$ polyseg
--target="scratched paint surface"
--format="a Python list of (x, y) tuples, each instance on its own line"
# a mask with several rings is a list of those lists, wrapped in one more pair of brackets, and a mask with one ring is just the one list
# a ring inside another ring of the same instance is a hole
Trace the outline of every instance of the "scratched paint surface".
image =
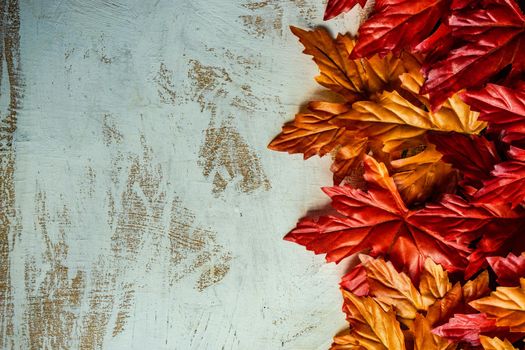
[[(330, 184), (329, 159), (302, 161), (301, 157), (267, 151), (265, 146), (306, 100), (319, 96), (320, 91), (312, 79), (317, 70), (287, 29), (290, 24), (308, 28), (320, 24), (325, 3), (318, 0), (207, 0), (149, 1), (127, 0), (61, 0), (33, 1), (0, 0), (0, 349), (324, 349), (331, 343), (331, 336), (345, 325), (336, 283), (346, 267), (331, 265), (281, 238), (307, 210), (324, 206), (327, 202), (318, 187)], [(355, 30), (364, 12), (355, 11), (330, 24), (332, 30)]]

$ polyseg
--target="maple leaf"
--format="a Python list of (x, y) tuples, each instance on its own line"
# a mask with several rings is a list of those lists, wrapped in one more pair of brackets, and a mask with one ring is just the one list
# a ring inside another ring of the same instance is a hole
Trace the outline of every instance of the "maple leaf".
[(414, 326), (414, 350), (451, 350), (456, 349), (458, 345), (450, 342), (450, 341), (440, 336), (431, 333), (431, 327), (427, 319), (421, 315), (417, 314), (415, 319)]
[[(399, 145), (402, 140), (419, 136), (430, 130), (443, 132), (452, 131), (470, 134), (477, 134), (485, 127), (485, 123), (476, 121), (478, 113), (471, 112), (468, 106), (457, 95), (450, 99), (448, 103), (436, 112), (428, 111), (415, 105), (395, 91), (391, 92), (385, 91), (375, 101), (360, 101), (353, 104), (352, 108), (333, 119), (331, 123), (359, 132), (364, 135), (368, 135), (384, 142), (383, 150), (387, 152)], [(405, 90), (415, 93), (419, 93), (415, 80), (409, 79), (410, 75), (403, 75)], [(420, 96), (421, 100), (426, 101), (425, 96)], [(376, 129), (369, 130), (372, 126)]]
[[(315, 219), (306, 218), (299, 221), (296, 227), (284, 239), (301, 244), (317, 253), (326, 253), (327, 260), (337, 262), (350, 255), (369, 249), (372, 256), (384, 255), (389, 257), (393, 264), (401, 270), (406, 269), (412, 278), (417, 280), (426, 258), (431, 257), (450, 271), (459, 271), (465, 266), (468, 249), (465, 244), (445, 240), (441, 234), (437, 233), (439, 224), (433, 228), (425, 223), (425, 219), (420, 218), (421, 225), (416, 224), (419, 213), (408, 210), (400, 196), (398, 191), (384, 164), (377, 163), (373, 158), (367, 156), (364, 161), (367, 192), (347, 185), (323, 189), (332, 199), (332, 205), (342, 216), (326, 216)], [(468, 214), (468, 206), (455, 214), (464, 222), (463, 216)], [(470, 230), (473, 226), (467, 225), (462, 228)], [(435, 216), (441, 215), (438, 209)], [(443, 217), (442, 220), (452, 220)]]
[(484, 350), (517, 350), (517, 349), (513, 347), (511, 343), (506, 339), (502, 340), (501, 341), (498, 337), (492, 338), (485, 336), (480, 336), (481, 345), (482, 345)]
[(460, 94), (461, 98), (475, 110), (480, 112), (479, 119), (488, 122), (488, 132), (501, 133), (501, 137), (504, 142), (510, 143), (514, 141), (525, 139), (525, 91), (522, 89), (513, 89), (503, 86), (492, 84), (488, 84), (485, 88), (480, 90), (464, 92)]
[(432, 333), (444, 338), (452, 340), (456, 342), (467, 342), (473, 345), (480, 345), (480, 333), (485, 332), (489, 332), (497, 330), (496, 321), (488, 318), (486, 314), (480, 313), (476, 314), (457, 314), (445, 324), (432, 330)]
[(459, 46), (454, 48), (445, 58), (426, 67), (427, 79), (422, 91), (424, 93), (430, 93), (434, 109), (450, 96), (459, 90), (479, 87), (501, 72), (507, 67), (511, 67), (506, 80), (511, 80), (523, 72), (525, 68), (525, 61), (520, 53), (525, 51), (525, 18), (516, 2), (512, 0), (479, 0), (471, 1), (472, 5), (455, 10), (448, 18), (448, 24), (455, 41)]
[(513, 209), (525, 200), (525, 150), (511, 146), (508, 153), (510, 160), (495, 165), (494, 169), (491, 173), (492, 177), (484, 181), (484, 186), (475, 194), (475, 198), (478, 202), (485, 203), (510, 203)]
[(497, 326), (500, 327), (509, 327), (511, 332), (525, 332), (525, 278), (520, 278), (520, 286), (516, 287), (497, 287), (495, 292), (492, 292), (490, 296), (486, 297), (470, 302), (470, 305), (481, 312), (487, 314), (489, 318), (494, 319)]
[(510, 253), (505, 257), (491, 257), (487, 258), (488, 262), (493, 270), (496, 274), (498, 278), (497, 279), (498, 284), (502, 286), (512, 286), (519, 285), (520, 278), (525, 277), (525, 253), (523, 253), (519, 256)]
[(392, 52), (397, 53), (404, 49), (411, 49), (423, 41), (432, 31), (447, 9), (448, 5), (448, 1), (444, 0), (420, 0), (415, 3), (411, 0), (376, 0), (374, 11), (368, 19), (359, 29), (358, 42), (353, 53), (353, 57), (369, 57), (375, 54), (385, 55)]
[(351, 344), (352, 342), (366, 349), (405, 350), (404, 336), (399, 323), (396, 319), (396, 313), (391, 309), (384, 310), (376, 301), (370, 297), (359, 297), (343, 290), (343, 294), (345, 301), (344, 308), (347, 314), (347, 318), (351, 326), (351, 333), (347, 335), (346, 341)]
[(330, 152), (340, 145), (351, 142), (355, 138), (354, 134), (345, 129), (329, 123), (329, 121), (350, 109), (345, 105), (336, 103), (318, 102), (311, 102), (308, 107), (310, 112), (297, 114), (295, 120), (284, 125), (281, 133), (270, 143), (268, 147), (273, 150), (284, 151), (291, 153), (303, 153), (305, 160), (316, 154), (322, 156)]
[[(374, 259), (370, 256), (360, 255), (361, 261), (365, 269), (370, 291), (369, 295), (373, 296), (375, 301), (382, 305), (388, 306), (392, 306), (399, 317), (407, 319), (414, 319), (419, 311), (426, 310), (428, 306), (424, 301), (423, 297), (414, 286), (409, 278), (406, 274), (397, 272), (397, 271), (390, 262), (386, 262), (381, 259)], [(436, 299), (431, 299), (429, 304), (434, 302)], [(444, 284), (443, 289), (449, 286)], [(429, 285), (427, 280), (424, 285)]]
[(398, 78), (400, 74), (413, 70), (419, 70), (420, 63), (415, 56), (405, 53), (399, 57), (395, 57), (391, 54), (384, 57), (375, 56), (367, 59), (350, 59), (350, 54), (354, 51), (355, 41), (349, 34), (339, 34), (334, 40), (325, 28), (317, 28), (311, 31), (307, 31), (292, 26), (290, 31), (297, 36), (304, 47), (304, 53), (313, 56), (313, 60), (318, 66), (321, 74), (315, 78), (319, 84), (341, 95), (350, 103), (360, 100), (365, 100), (384, 90), (389, 90), (398, 85)]
[(425, 208), (420, 210), (417, 215), (412, 218), (414, 224), (422, 226), (439, 227), (442, 231), (446, 232), (445, 239), (464, 244), (469, 244), (474, 241), (478, 240), (475, 249), (468, 258), (469, 262), (465, 270), (465, 278), (469, 278), (486, 265), (486, 257), (502, 254), (505, 250), (506, 246), (510, 239), (519, 233), (524, 222), (523, 211), (518, 212), (513, 210), (507, 205), (496, 205), (469, 203), (457, 196), (444, 195), (440, 203), (428, 203)]
[(323, 20), (329, 20), (333, 18), (342, 13), (349, 11), (358, 4), (363, 8), (368, 0), (328, 0)]
[(400, 84), (398, 77), (403, 73), (413, 70), (418, 70), (420, 66), (418, 59), (412, 55), (404, 54), (399, 57), (388, 56), (383, 58), (375, 57), (368, 59), (349, 60), (349, 54), (353, 50), (354, 40), (348, 35), (339, 35), (334, 41), (325, 29), (319, 28), (312, 31), (305, 31), (292, 26), (292, 32), (299, 37), (305, 48), (304, 52), (313, 56), (314, 61), (318, 64), (321, 74), (316, 79), (320, 84), (343, 96), (348, 101), (344, 104), (324, 102), (311, 102), (308, 106), (309, 112), (297, 114), (294, 121), (287, 123), (280, 134), (268, 145), (270, 149), (292, 153), (304, 153), (305, 160), (315, 154), (322, 156), (330, 152), (335, 152), (335, 159), (332, 168), (335, 183), (339, 183), (360, 163), (362, 155), (367, 152), (369, 146), (367, 138), (358, 135), (330, 122), (350, 109), (350, 104), (355, 101), (372, 98), (385, 89), (391, 89)]

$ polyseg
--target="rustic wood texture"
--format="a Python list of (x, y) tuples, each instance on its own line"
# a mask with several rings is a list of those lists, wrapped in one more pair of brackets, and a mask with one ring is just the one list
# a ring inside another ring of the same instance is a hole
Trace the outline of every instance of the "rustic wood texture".
[[(330, 159), (303, 161), (300, 155), (292, 156), (267, 150), (267, 143), (306, 101), (321, 94), (313, 79), (317, 69), (287, 28), (291, 24), (307, 28), (321, 24), (325, 4), (319, 0), (176, 0), (62, 0), (32, 1), (0, 0), (0, 349), (325, 349), (345, 323), (337, 283), (346, 266), (325, 265), (322, 259), (280, 239), (308, 210), (328, 203), (319, 188), (331, 184)], [(355, 30), (364, 11), (356, 10), (329, 24), (333, 31)]]

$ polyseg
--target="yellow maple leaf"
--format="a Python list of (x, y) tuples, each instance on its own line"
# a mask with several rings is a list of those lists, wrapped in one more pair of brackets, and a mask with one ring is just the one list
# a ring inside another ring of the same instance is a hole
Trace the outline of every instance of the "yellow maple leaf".
[(369, 59), (361, 59), (351, 60), (349, 57), (355, 46), (355, 40), (348, 34), (339, 34), (334, 40), (325, 28), (317, 28), (311, 31), (303, 30), (292, 26), (291, 30), (299, 39), (305, 48), (303, 52), (312, 56), (319, 68), (321, 74), (315, 78), (319, 84), (343, 96), (349, 102), (368, 99), (378, 92), (392, 89), (392, 87), (400, 84), (398, 78), (400, 74), (413, 70), (419, 69), (420, 64), (415, 56), (405, 53), (400, 57), (395, 57), (390, 54), (384, 57), (374, 56)]
[(487, 313), (488, 317), (496, 319), (497, 326), (502, 327), (509, 327), (511, 332), (525, 332), (525, 278), (520, 278), (520, 286), (516, 287), (497, 287), (496, 291), (492, 292), (490, 296), (469, 302), (471, 306), (483, 313)]
[(375, 300), (383, 305), (391, 305), (399, 316), (406, 319), (414, 319), (419, 310), (426, 310), (426, 306), (421, 295), (412, 283), (409, 277), (404, 273), (399, 273), (393, 266), (391, 262), (386, 262), (382, 259), (374, 259), (365, 255), (360, 255), (360, 259), (362, 264), (366, 270), (367, 279), (374, 296)]
[(507, 339), (501, 340), (498, 338), (492, 338), (485, 336), (481, 335), (480, 340), (484, 350), (517, 350)]
[(367, 349), (374, 350), (405, 350), (404, 336), (399, 323), (396, 318), (396, 312), (392, 309), (386, 310), (373, 299), (369, 297), (359, 297), (345, 291), (342, 292), (345, 299), (345, 304), (346, 310), (351, 327), (350, 332), (347, 336), (347, 341), (352, 342)]
[(432, 333), (431, 332), (431, 325), (429, 321), (423, 316), (418, 314), (415, 319), (414, 326), (414, 350), (453, 350), (457, 348), (457, 344), (452, 343), (449, 341)]

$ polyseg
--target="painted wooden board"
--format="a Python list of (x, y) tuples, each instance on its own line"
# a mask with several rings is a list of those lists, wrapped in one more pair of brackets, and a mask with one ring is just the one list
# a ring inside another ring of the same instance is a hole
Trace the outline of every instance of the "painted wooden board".
[[(280, 239), (309, 210), (327, 204), (319, 186), (330, 185), (329, 159), (309, 159), (268, 151), (265, 147), (284, 122), (292, 118), (304, 102), (319, 95), (321, 89), (312, 81), (317, 69), (287, 28), (291, 24), (307, 28), (321, 24), (325, 4), (319, 0), (57, 0), (35, 1), (0, 0), (0, 349), (325, 349), (345, 323), (337, 284), (345, 266), (328, 265), (302, 248)], [(361, 13), (357, 10), (329, 24), (334, 31), (355, 30)]]

